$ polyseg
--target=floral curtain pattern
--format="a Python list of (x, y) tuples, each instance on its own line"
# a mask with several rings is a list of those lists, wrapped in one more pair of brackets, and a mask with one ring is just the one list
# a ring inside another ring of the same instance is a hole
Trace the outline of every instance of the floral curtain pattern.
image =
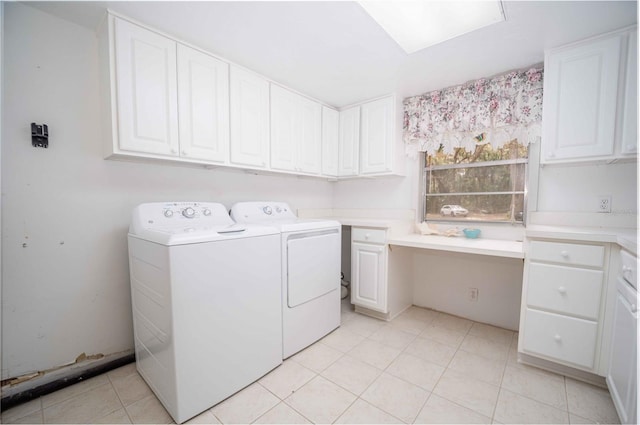
[(408, 154), (415, 155), (419, 150), (434, 154), (442, 144), (445, 153), (452, 153), (457, 147), (464, 147), (472, 152), (478, 142), (491, 143), (494, 148), (500, 147), (516, 138), (524, 145), (538, 140), (540, 136), (542, 115), (543, 68), (533, 68), (526, 71), (515, 71), (490, 79), (482, 79), (404, 99), (404, 115), (403, 132)]

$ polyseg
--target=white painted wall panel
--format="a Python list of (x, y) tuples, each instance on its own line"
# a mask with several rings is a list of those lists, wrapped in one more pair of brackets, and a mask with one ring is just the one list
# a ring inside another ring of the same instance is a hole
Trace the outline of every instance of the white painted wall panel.
[[(468, 254), (462, 254), (440, 251), (415, 249), (413, 253), (414, 288), (413, 305), (435, 309), (476, 321), (514, 330), (518, 330), (522, 287), (523, 260)], [(478, 288), (478, 300), (474, 302), (468, 299), (468, 288)]]

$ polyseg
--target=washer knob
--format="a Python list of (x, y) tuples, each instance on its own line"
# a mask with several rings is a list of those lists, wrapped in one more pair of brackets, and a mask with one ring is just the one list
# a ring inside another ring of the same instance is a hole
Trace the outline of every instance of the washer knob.
[(203, 211), (203, 215), (205, 216), (209, 216), (211, 215), (211, 211), (207, 208), (206, 207)]
[(275, 209), (277, 213), (281, 213), (282, 211), (281, 207), (277, 206), (276, 207)]
[(263, 207), (263, 212), (268, 215), (271, 215), (273, 212), (271, 207), (270, 206), (267, 206)]
[(188, 207), (182, 210), (182, 215), (187, 218), (193, 218), (195, 215), (195, 211), (192, 207)]
[(167, 210), (164, 211), (164, 216), (167, 218), (171, 218), (173, 215), (174, 214), (172, 210), (167, 209)]

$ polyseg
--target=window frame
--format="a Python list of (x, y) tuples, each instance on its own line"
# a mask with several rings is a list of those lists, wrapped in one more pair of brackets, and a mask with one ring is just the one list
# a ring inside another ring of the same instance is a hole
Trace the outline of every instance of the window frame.
[[(529, 179), (529, 169), (531, 161), (531, 149), (526, 158), (521, 158), (474, 163), (441, 165), (436, 165), (431, 168), (427, 167), (427, 156), (426, 152), (420, 152), (420, 198), (419, 203), (421, 214), (421, 223), (445, 223), (449, 225), (475, 223), (484, 224), (518, 226), (526, 227), (527, 213), (528, 209)], [(501, 194), (514, 195), (512, 194), (523, 193), (523, 216), (522, 221), (510, 220), (501, 221), (491, 220), (473, 220), (444, 218), (434, 219), (427, 219), (427, 200), (428, 176), (430, 170), (465, 168), (494, 166), (499, 165), (511, 165), (513, 164), (524, 164), (524, 185), (523, 192), (519, 191), (501, 192), (484, 192), (454, 193), (446, 195), (463, 195), (476, 194), (480, 195)]]

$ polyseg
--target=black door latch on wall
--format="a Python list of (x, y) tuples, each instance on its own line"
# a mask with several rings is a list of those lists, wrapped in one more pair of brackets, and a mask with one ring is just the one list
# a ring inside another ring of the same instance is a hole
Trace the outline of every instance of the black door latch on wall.
[(34, 147), (41, 147), (48, 148), (48, 127), (46, 124), (40, 125), (34, 124), (36, 123), (31, 123), (31, 127), (32, 145)]

